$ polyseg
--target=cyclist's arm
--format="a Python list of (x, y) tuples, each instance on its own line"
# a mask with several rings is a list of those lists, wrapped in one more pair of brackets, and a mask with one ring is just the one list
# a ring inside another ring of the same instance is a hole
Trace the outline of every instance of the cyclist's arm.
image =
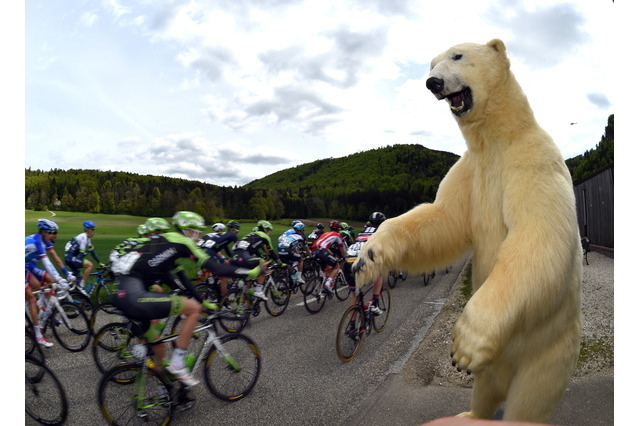
[(41, 260), (44, 266), (46, 271), (53, 277), (56, 282), (60, 281), (62, 278), (53, 265), (47, 256), (45, 252), (40, 255), (40, 260)]
[(53, 246), (49, 246), (48, 248), (47, 246), (47, 251), (51, 256), (51, 257), (55, 263), (65, 275), (65, 276), (69, 277), (70, 273), (64, 264), (55, 251), (54, 247)]

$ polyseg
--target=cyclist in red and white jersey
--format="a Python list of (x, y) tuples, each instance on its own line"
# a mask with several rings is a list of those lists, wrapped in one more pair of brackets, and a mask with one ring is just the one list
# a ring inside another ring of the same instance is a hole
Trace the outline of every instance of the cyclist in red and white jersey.
[(333, 287), (333, 281), (337, 275), (341, 264), (338, 261), (336, 254), (340, 254), (343, 259), (346, 257), (346, 251), (343, 240), (339, 232), (341, 227), (340, 222), (335, 220), (330, 223), (330, 232), (325, 232), (312, 244), (312, 250), (317, 253), (315, 255), (325, 267), (327, 265), (330, 269), (325, 271), (327, 278), (324, 285), (325, 291), (330, 294)]

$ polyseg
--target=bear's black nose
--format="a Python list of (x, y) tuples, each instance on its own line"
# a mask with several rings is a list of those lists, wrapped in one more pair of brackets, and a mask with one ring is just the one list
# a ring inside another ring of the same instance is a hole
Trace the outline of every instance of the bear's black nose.
[(431, 77), (426, 80), (426, 86), (429, 90), (435, 94), (442, 92), (444, 88), (444, 82), (442, 79), (435, 77)]

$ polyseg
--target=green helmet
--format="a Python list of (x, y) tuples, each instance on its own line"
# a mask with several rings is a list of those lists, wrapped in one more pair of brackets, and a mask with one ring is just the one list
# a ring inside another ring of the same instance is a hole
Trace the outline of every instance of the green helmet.
[(170, 225), (165, 219), (157, 217), (153, 217), (147, 219), (144, 224), (148, 231), (148, 232), (165, 231), (170, 230)]
[(344, 230), (348, 230), (349, 228), (349, 227), (348, 223), (344, 222), (341, 222), (340, 225), (341, 229)]
[(148, 233), (149, 231), (145, 224), (142, 224), (137, 227), (137, 231), (139, 236), (142, 236)]
[(177, 211), (172, 218), (173, 226), (178, 230), (182, 231), (191, 228), (196, 229), (201, 231), (206, 228), (205, 223), (203, 217), (196, 213), (187, 211)]
[(264, 220), (260, 220), (257, 224), (258, 225), (258, 229), (264, 231), (269, 231), (273, 230), (273, 226), (268, 221)]

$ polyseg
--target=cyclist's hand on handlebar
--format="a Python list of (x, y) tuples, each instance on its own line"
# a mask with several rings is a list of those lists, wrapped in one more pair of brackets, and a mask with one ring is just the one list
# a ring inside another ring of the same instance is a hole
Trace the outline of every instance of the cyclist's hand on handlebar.
[(263, 262), (260, 267), (263, 273), (263, 274), (268, 275), (272, 273), (273, 269), (269, 267), (269, 264), (272, 262), (270, 261), (265, 261), (267, 262)]
[(76, 277), (70, 272), (69, 272), (66, 279), (67, 279), (67, 281), (72, 283), (76, 281)]

